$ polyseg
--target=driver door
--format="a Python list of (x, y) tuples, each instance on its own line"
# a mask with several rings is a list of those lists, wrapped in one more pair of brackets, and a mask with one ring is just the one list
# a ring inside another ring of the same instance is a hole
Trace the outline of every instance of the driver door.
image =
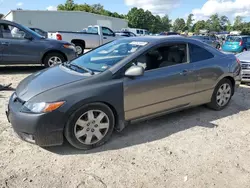
[(23, 64), (36, 63), (40, 63), (39, 58), (40, 56), (38, 52), (36, 52), (36, 47), (32, 44), (34, 44), (34, 41), (25, 38), (29, 35), (24, 31), (15, 26), (7, 24), (2, 24), (1, 23), (0, 28), (2, 34), (2, 38), (0, 38), (0, 43), (1, 47), (0, 47), (2, 54), (2, 63), (5, 64)]

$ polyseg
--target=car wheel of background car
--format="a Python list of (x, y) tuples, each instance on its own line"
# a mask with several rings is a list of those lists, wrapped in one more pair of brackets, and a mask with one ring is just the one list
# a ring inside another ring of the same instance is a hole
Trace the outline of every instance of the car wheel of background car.
[(229, 103), (233, 94), (233, 89), (231, 81), (228, 79), (222, 79), (217, 85), (214, 91), (212, 98), (211, 103), (208, 104), (209, 107), (213, 109), (218, 111), (224, 109)]
[(111, 109), (107, 105), (100, 103), (93, 103), (82, 107), (72, 114), (65, 128), (64, 133), (65, 131), (65, 136), (69, 143), (76, 148), (86, 150), (94, 148), (102, 145), (109, 140), (112, 134), (114, 128), (115, 120), (114, 115)]
[(80, 43), (74, 43), (75, 45), (76, 50), (78, 55), (82, 55), (84, 52), (84, 45)]
[(218, 49), (219, 51), (220, 47), (220, 45), (219, 43), (216, 47), (216, 49)]
[(245, 49), (244, 47), (243, 52), (247, 51), (246, 47)]
[(44, 59), (44, 61), (43, 64), (44, 62), (45, 67), (51, 67), (61, 63), (65, 62), (66, 60), (62, 54), (58, 53), (49, 53), (49, 55), (48, 53)]

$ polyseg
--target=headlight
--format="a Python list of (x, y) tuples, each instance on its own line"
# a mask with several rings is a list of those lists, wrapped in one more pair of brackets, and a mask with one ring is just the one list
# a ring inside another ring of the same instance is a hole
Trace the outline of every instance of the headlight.
[(22, 111), (25, 112), (40, 113), (44, 113), (51, 112), (57, 109), (62, 106), (65, 102), (63, 101), (59, 102), (49, 103), (42, 102), (38, 103), (26, 102), (23, 107)]
[(66, 48), (71, 49), (75, 51), (76, 51), (76, 49), (74, 45), (68, 44), (64, 44), (63, 47)]

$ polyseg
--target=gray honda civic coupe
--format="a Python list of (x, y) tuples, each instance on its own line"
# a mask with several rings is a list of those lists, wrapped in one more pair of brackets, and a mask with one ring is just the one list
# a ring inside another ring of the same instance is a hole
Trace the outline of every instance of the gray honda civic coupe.
[(165, 114), (204, 104), (215, 110), (222, 110), (228, 105), (241, 81), (241, 68), (239, 60), (233, 54), (225, 54), (206, 44), (196, 40), (179, 36), (145, 37), (123, 38), (109, 43), (92, 50), (77, 59), (37, 72), (21, 81), (16, 90), (10, 98), (6, 114), (15, 131), (20, 138), (28, 142), (43, 146), (61, 145), (66, 140), (73, 146), (79, 149), (89, 149), (97, 147), (109, 140), (114, 130), (122, 131), (127, 124)]

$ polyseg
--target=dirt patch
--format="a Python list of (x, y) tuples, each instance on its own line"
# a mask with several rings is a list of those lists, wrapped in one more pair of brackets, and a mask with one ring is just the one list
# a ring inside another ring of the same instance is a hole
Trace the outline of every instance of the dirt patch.
[[(10, 125), (5, 116), (5, 106), (12, 91), (0, 91), (0, 187), (32, 187), (44, 187), (48, 188), (57, 187), (95, 188), (116, 187), (153, 187), (200, 188), (215, 187), (240, 188), (249, 187), (250, 183), (250, 123), (250, 87), (242, 86), (235, 94), (231, 103), (224, 111), (218, 112), (212, 111), (204, 107), (199, 107), (176, 113), (152, 120), (128, 126), (122, 133), (115, 133), (111, 141), (99, 148), (86, 152), (73, 149), (67, 143), (63, 146), (44, 149), (24, 142), (16, 138)], [(35, 68), (17, 68), (1, 69), (1, 83), (6, 84), (12, 81), (14, 89), (20, 81), (31, 73), (41, 69), (39, 66)]]

